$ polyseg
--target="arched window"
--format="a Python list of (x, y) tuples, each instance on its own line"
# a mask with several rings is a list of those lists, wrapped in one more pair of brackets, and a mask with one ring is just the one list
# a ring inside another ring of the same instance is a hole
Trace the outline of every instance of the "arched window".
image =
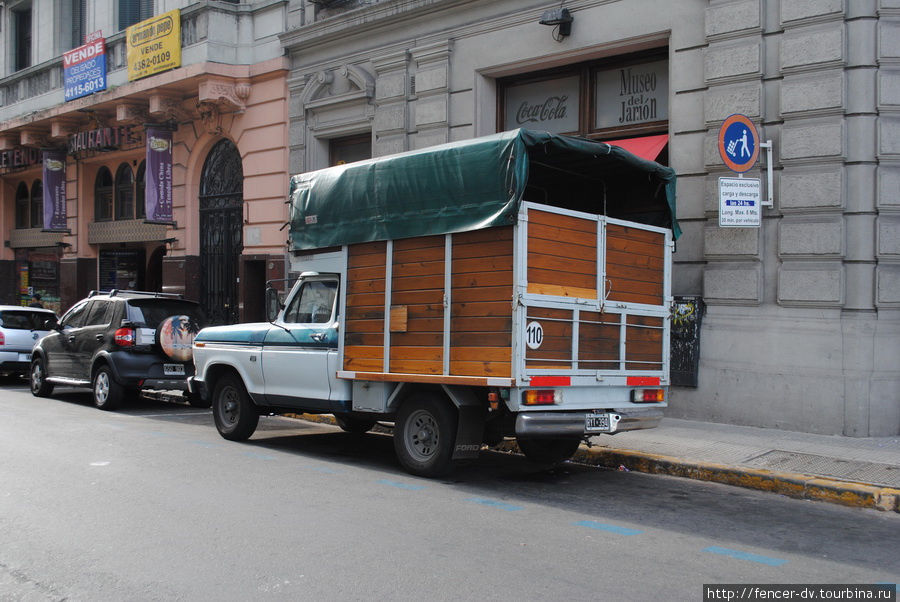
[(126, 163), (122, 163), (117, 170), (115, 180), (115, 220), (134, 219), (134, 202), (135, 198), (133, 173), (130, 166)]
[(112, 219), (113, 215), (113, 180), (111, 172), (107, 167), (103, 166), (99, 170), (96, 177), (94, 193), (95, 197), (95, 221), (108, 221)]
[(15, 198), (15, 227), (18, 229), (30, 228), (30, 222), (29, 192), (26, 184), (22, 181), (17, 188)]
[(142, 219), (146, 217), (145, 196), (145, 181), (146, 161), (142, 161), (138, 167), (135, 182), (135, 218)]
[(39, 228), (43, 227), (43, 197), (42, 180), (36, 180), (32, 183), (30, 206), (30, 227), (35, 228)]

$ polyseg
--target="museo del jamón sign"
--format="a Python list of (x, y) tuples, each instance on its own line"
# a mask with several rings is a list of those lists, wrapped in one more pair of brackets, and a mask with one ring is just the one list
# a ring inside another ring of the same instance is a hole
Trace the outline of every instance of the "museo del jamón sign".
[(595, 94), (596, 98), (595, 127), (601, 129), (626, 126), (668, 119), (668, 61), (663, 60), (647, 63), (630, 65), (597, 72)]

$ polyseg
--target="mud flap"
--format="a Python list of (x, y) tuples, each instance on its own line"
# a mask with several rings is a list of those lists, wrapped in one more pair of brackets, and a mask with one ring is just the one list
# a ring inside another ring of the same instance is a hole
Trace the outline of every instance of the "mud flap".
[(457, 460), (477, 458), (483, 441), (484, 429), (487, 411), (487, 406), (476, 398), (472, 390), (467, 388), (451, 387), (443, 386), (444, 391), (458, 409), (458, 421), (456, 439), (452, 459)]

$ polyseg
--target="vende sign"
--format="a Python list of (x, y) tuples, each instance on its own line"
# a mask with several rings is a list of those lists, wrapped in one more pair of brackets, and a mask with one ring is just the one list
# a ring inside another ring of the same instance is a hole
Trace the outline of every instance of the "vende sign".
[(63, 54), (64, 97), (67, 102), (106, 89), (107, 85), (106, 76), (107, 72), (105, 39), (99, 38)]

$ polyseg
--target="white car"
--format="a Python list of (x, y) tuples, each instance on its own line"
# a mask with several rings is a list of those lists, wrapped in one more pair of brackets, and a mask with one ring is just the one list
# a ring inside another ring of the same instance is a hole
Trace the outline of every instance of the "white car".
[(53, 311), (47, 309), (9, 305), (0, 305), (0, 374), (9, 374), (24, 375), (29, 373), (31, 361), (31, 355), (34, 345), (49, 332), (46, 325), (48, 320), (56, 320), (57, 316)]

